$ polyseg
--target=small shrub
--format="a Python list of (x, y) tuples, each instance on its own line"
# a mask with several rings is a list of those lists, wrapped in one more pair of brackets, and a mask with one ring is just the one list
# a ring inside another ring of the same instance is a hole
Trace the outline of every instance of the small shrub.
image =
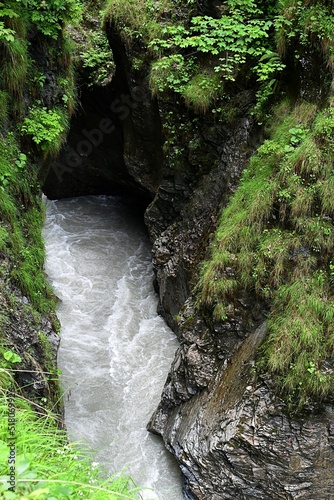
[(181, 94), (185, 92), (191, 77), (194, 73), (196, 67), (192, 58), (186, 60), (181, 54), (178, 54), (164, 57), (152, 64), (150, 75), (150, 86), (151, 90), (154, 95), (160, 94), (167, 91), (173, 91)]
[(115, 70), (115, 65), (113, 59), (113, 55), (107, 40), (105, 34), (99, 32), (91, 34), (88, 45), (85, 51), (80, 53), (80, 58), (82, 62), (82, 66), (89, 71), (88, 79), (88, 85), (91, 86), (95, 84), (100, 85), (105, 85), (110, 81)]
[(42, 2), (38, 0), (27, 0), (26, 9), (27, 7), (27, 14), (39, 31), (45, 35), (55, 39), (57, 39), (65, 24), (75, 23), (80, 21), (82, 13), (82, 5), (76, 0), (50, 0)]
[(44, 107), (32, 107), (29, 112), (29, 116), (25, 118), (21, 127), (21, 133), (31, 136), (33, 141), (41, 150), (52, 154), (56, 154), (58, 153), (63, 142), (69, 125), (67, 116), (62, 109), (49, 110)]

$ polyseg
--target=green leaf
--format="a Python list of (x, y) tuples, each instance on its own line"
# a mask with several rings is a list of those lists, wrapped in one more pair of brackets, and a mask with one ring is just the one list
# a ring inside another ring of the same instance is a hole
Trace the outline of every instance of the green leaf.
[[(46, 497), (43, 495), (47, 495), (49, 493), (50, 489), (48, 488), (40, 488), (34, 491), (29, 494), (29, 499), (36, 500), (44, 499)], [(50, 500), (50, 497), (47, 498)]]
[(17, 465), (17, 473), (18, 477), (22, 477), (23, 474), (29, 469), (30, 465), (30, 461), (27, 457), (23, 456), (19, 457), (18, 456)]
[(11, 363), (18, 363), (22, 362), (22, 361), (21, 357), (14, 352), (12, 351), (6, 351), (3, 355), (6, 360)]

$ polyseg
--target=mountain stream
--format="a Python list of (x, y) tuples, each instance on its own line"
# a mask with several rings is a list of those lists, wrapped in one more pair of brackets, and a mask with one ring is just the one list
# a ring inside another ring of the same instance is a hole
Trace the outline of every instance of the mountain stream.
[(61, 381), (64, 394), (65, 420), (70, 440), (86, 444), (94, 451), (94, 459), (110, 474), (124, 470), (141, 488), (142, 498), (160, 500), (182, 500), (180, 473), (174, 460), (165, 449), (160, 439), (146, 431), (146, 425), (157, 404), (178, 343), (175, 336), (156, 312), (157, 300), (152, 284), (153, 274), (150, 259), (150, 245), (141, 214), (133, 201), (101, 196), (66, 199), (55, 202), (47, 201), (47, 215), (44, 233), (46, 245), (46, 272), (59, 300), (58, 315), (61, 325), (61, 340), (58, 356), (58, 367), (62, 372)]

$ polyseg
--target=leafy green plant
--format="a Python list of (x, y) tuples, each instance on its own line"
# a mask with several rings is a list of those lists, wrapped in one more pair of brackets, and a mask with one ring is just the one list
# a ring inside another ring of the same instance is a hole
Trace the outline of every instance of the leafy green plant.
[(0, 402), (2, 396), (5, 391), (9, 390), (10, 387), (14, 385), (13, 369), (17, 366), (16, 365), (22, 362), (22, 358), (15, 352), (11, 350), (6, 347), (0, 347)]
[(21, 357), (14, 352), (10, 350), (6, 350), (8, 351), (3, 352), (3, 357), (6, 361), (7, 363), (7, 367), (11, 367), (14, 364), (22, 362), (22, 361)]
[(12, 180), (16, 181), (19, 177), (18, 176), (19, 172), (25, 169), (27, 161), (27, 156), (19, 150), (17, 146), (13, 135), (8, 134), (6, 139), (0, 139), (0, 143), (1, 147), (6, 148), (0, 152), (0, 188), (3, 192), (5, 187), (10, 184)]
[[(150, 79), (151, 87), (154, 93), (170, 91), (181, 94), (185, 99), (186, 103), (198, 110), (205, 111), (212, 105), (217, 95), (217, 89), (223, 90), (224, 82), (234, 82), (247, 62), (251, 64), (252, 71), (256, 76), (261, 85), (258, 96), (261, 102), (258, 106), (257, 114), (265, 104), (274, 91), (277, 75), (286, 67), (274, 49), (270, 35), (275, 19), (270, 19), (254, 0), (247, 1), (226, 1), (224, 13), (219, 19), (207, 16), (196, 16), (191, 18), (188, 24), (167, 24), (160, 29), (159, 37), (149, 42), (149, 47), (158, 59), (152, 64)], [(211, 74), (212, 85), (209, 91), (209, 80), (203, 81), (207, 74)], [(203, 104), (200, 105), (201, 95)], [(220, 84), (216, 84), (219, 78)]]
[(46, 1), (32, 0), (20, 0), (26, 10), (26, 14), (41, 33), (52, 38), (57, 39), (59, 35), (66, 23), (73, 23), (77, 22), (81, 19), (82, 7), (80, 3), (76, 0), (50, 0)]
[(153, 94), (156, 94), (171, 90), (178, 93), (184, 92), (189, 82), (192, 75), (194, 75), (195, 63), (193, 59), (186, 59), (180, 54), (173, 55), (164, 57), (153, 63), (150, 76), (150, 86)]
[(64, 106), (67, 111), (68, 117), (71, 117), (76, 107), (77, 101), (77, 90), (76, 85), (75, 76), (72, 63), (66, 66), (66, 77), (60, 75), (57, 79), (57, 83), (62, 93), (61, 99)]
[(34, 76), (33, 80), (34, 84), (37, 84), (40, 88), (42, 90), (45, 84), (46, 78), (46, 76), (42, 73), (40, 73), (35, 76)]
[(67, 130), (68, 126), (68, 120), (66, 114), (60, 109), (49, 110), (45, 107), (32, 107), (29, 112), (29, 115), (25, 118), (21, 127), (21, 133), (31, 136), (34, 143), (39, 146), (42, 151), (53, 153), (57, 153), (64, 139), (64, 134)]
[(23, 170), (26, 167), (27, 163), (27, 158), (26, 154), (22, 153), (19, 153), (19, 157), (15, 162), (15, 164), (19, 170)]
[(267, 46), (268, 33), (273, 24), (271, 20), (261, 19), (261, 12), (253, 1), (247, 5), (241, 2), (228, 1), (230, 13), (217, 19), (206, 16), (192, 18), (188, 29), (181, 25), (177, 26), (172, 25), (162, 29), (162, 37), (154, 40), (150, 43), (150, 47), (157, 52), (162, 50), (173, 51), (184, 49), (194, 50), (199, 53), (208, 54), (218, 57), (218, 64), (214, 66), (215, 71), (221, 75), (223, 79), (234, 80), (238, 67), (246, 62), (248, 55), (259, 60), (254, 69), (258, 74), (260, 80), (268, 80), (274, 72), (281, 70), (284, 66), (279, 60), (277, 55), (273, 58), (273, 52)]
[(8, 42), (13, 42), (14, 40), (15, 31), (11, 29), (5, 27), (3, 21), (0, 21), (0, 40), (2, 40)]
[(87, 48), (83, 52), (79, 53), (83, 68), (89, 69), (88, 83), (89, 87), (95, 84), (106, 85), (110, 80), (115, 70), (115, 66), (112, 53), (105, 34), (99, 32), (91, 34)]
[(291, 134), (291, 138), (290, 141), (291, 145), (295, 147), (299, 145), (303, 140), (305, 140), (307, 134), (307, 130), (306, 130), (301, 127), (290, 128), (289, 133)]
[(15, 31), (12, 29), (7, 27), (2, 19), (3, 18), (8, 18), (12, 19), (18, 17), (18, 13), (14, 11), (11, 7), (7, 6), (2, 2), (0, 2), (0, 42), (13, 42), (15, 39)]

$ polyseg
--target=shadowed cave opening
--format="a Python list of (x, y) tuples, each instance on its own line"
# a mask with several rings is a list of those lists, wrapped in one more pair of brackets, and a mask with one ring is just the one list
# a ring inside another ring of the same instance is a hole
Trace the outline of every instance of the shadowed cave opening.
[(117, 98), (113, 86), (88, 88), (85, 84), (81, 89), (80, 104), (73, 117), (66, 143), (61, 150), (58, 156), (48, 167), (43, 183), (43, 191), (49, 199), (57, 199), (81, 196), (98, 195), (111, 195), (136, 197), (145, 207), (151, 200), (153, 196), (130, 175), (124, 161), (124, 122), (131, 114), (131, 101), (124, 96), (122, 99)]

